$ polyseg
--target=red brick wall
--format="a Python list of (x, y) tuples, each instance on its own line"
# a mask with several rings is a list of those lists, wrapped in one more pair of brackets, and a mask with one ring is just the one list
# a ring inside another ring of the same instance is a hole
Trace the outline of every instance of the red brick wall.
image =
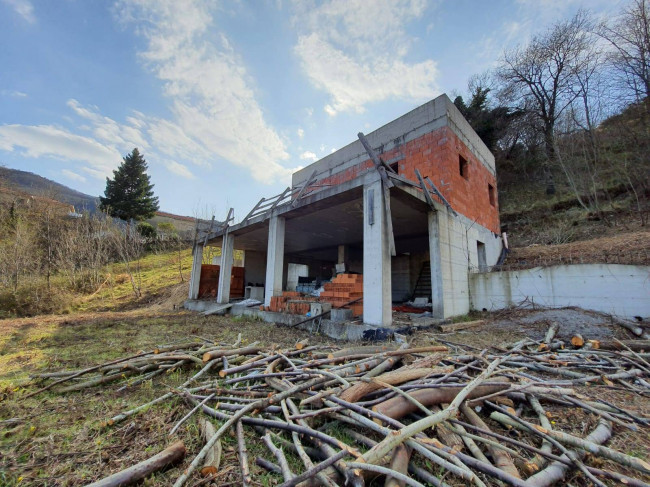
[[(398, 174), (416, 182), (415, 168), (419, 169), (423, 177), (429, 177), (456, 211), (496, 233), (500, 233), (496, 179), (449, 127), (443, 127), (435, 131), (428, 133), (401, 146), (381, 154), (385, 161), (401, 155), (405, 156), (398, 164)], [(336, 185), (353, 179), (366, 169), (373, 167), (372, 161), (368, 160), (346, 170), (319, 181), (317, 185)], [(468, 179), (461, 176), (459, 166), (459, 155), (468, 161)], [(490, 204), (488, 185), (495, 187), (495, 207)]]

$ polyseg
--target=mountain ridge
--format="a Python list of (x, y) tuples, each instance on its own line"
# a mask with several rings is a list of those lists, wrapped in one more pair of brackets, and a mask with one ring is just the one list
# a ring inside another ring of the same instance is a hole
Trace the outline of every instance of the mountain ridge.
[[(0, 166), (0, 192), (5, 185), (9, 190), (25, 193), (32, 196), (48, 198), (67, 204), (72, 205), (77, 213), (86, 211), (93, 213), (97, 210), (99, 203), (99, 197), (92, 196), (73, 189), (67, 186), (32, 172)], [(157, 211), (155, 217), (148, 221), (155, 223), (173, 221), (178, 230), (190, 230), (194, 225), (195, 219), (189, 216), (179, 215), (164, 211)]]

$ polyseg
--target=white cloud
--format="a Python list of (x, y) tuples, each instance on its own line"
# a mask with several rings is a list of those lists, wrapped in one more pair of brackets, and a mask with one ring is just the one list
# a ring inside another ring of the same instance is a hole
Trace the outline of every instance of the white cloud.
[(7, 96), (17, 98), (24, 98), (28, 96), (26, 93), (15, 90), (10, 90), (2, 89), (4, 90), (0, 90), (0, 95), (5, 96)]
[(292, 171), (279, 163), (289, 158), (284, 142), (272, 127), (268, 125), (254, 94), (254, 86), (240, 57), (223, 34), (215, 34), (212, 15), (213, 3), (199, 0), (179, 2), (175, 0), (118, 0), (117, 9), (120, 19), (129, 24), (136, 24), (137, 31), (147, 40), (147, 48), (139, 54), (145, 64), (164, 84), (164, 92), (169, 97), (174, 121), (158, 120), (151, 122), (148, 128), (152, 143), (163, 142), (166, 147), (158, 149), (175, 158), (186, 158), (195, 163), (208, 165), (217, 155), (233, 164), (248, 168), (256, 180), (270, 183), (279, 179), (288, 179)]
[(69, 99), (67, 105), (78, 115), (92, 123), (92, 127), (87, 127), (98, 140), (117, 147), (122, 152), (129, 152), (136, 147), (142, 150), (146, 150), (149, 146), (142, 133), (140, 128), (146, 123), (142, 120), (132, 116), (127, 118), (131, 125), (121, 124), (110, 118), (100, 114), (98, 108), (94, 106), (88, 107), (84, 107), (76, 99)]
[(86, 182), (87, 180), (85, 177), (77, 173), (67, 169), (64, 169), (60, 172), (67, 178), (75, 181), (82, 182)]
[(310, 151), (305, 151), (300, 155), (300, 159), (303, 160), (311, 160), (312, 162), (316, 162), (314, 161), (318, 160), (318, 156), (314, 153)]
[(297, 133), (298, 137), (302, 139), (304, 136), (304, 130), (302, 128), (298, 128), (297, 131)]
[(35, 23), (36, 19), (33, 12), (33, 6), (29, 0), (0, 0), (5, 4), (14, 9), (14, 11), (24, 18), (27, 22), (31, 23)]
[(323, 108), (331, 117), (342, 111), (362, 112), (367, 104), (391, 98), (421, 101), (432, 97), (438, 93), (436, 82), (438, 73), (435, 61), (427, 60), (417, 63), (407, 62), (405, 58), (414, 39), (407, 34), (406, 24), (422, 16), (427, 5), (425, 0), (375, 0), (370, 9), (364, 0), (332, 0), (318, 5), (305, 2), (296, 3), (297, 12), (294, 21), (300, 32), (295, 50), (311, 83), (330, 94), (330, 102)]
[(120, 153), (116, 150), (88, 137), (81, 136), (51, 125), (30, 126), (14, 124), (0, 126), (0, 150), (11, 151), (22, 149), (23, 156), (34, 158), (44, 157), (69, 161), (78, 161), (88, 164), (96, 177), (102, 178), (110, 174), (112, 169), (121, 159)]
[(188, 168), (188, 167), (175, 161), (166, 161), (164, 163), (168, 170), (173, 173), (187, 179), (195, 179), (194, 175)]

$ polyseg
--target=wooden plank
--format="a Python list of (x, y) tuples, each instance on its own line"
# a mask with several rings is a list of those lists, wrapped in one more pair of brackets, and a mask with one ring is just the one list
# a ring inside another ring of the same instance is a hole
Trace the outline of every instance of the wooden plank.
[(434, 194), (440, 198), (443, 203), (454, 215), (455, 216), (457, 216), (457, 214), (450, 204), (429, 178), (425, 178), (425, 179), (431, 187)]
[(286, 195), (291, 189), (290, 187), (287, 187), (277, 198), (276, 200), (266, 214), (270, 215), (280, 202), (284, 199)]
[(203, 243), (204, 247), (207, 245), (208, 237), (211, 231), (215, 221), (215, 216), (213, 215), (211, 220), (210, 225), (206, 233), (205, 238)]
[(385, 215), (388, 236), (389, 242), (389, 248), (391, 256), (396, 256), (396, 251), (394, 235), (392, 221), (392, 216), (390, 202), (390, 191), (388, 187), (384, 186), (383, 189), (383, 199)]
[(385, 168), (381, 161), (372, 148), (368, 142), (365, 136), (362, 132), (358, 132), (358, 137), (366, 151), (375, 165), (379, 173), (383, 183), (389, 188), (393, 186), (393, 182), (388, 179)]
[(475, 328), (479, 327), (485, 324), (485, 320), (475, 320), (477, 321), (461, 322), (457, 323), (445, 324), (438, 325), (439, 331), (444, 332), (448, 332), (457, 331)]
[(436, 211), (435, 205), (428, 190), (424, 181), (418, 169), (415, 169), (416, 176), (417, 176), (420, 182), (421, 188), (427, 201), (432, 210)]
[(242, 223), (243, 223), (248, 220), (251, 216), (259, 207), (266, 199), (263, 196), (254, 207), (247, 215), (242, 221)]
[(307, 187), (312, 183), (315, 178), (317, 171), (315, 168), (314, 170), (310, 176), (306, 181), (295, 198), (292, 203), (292, 207), (296, 207), (299, 201)]

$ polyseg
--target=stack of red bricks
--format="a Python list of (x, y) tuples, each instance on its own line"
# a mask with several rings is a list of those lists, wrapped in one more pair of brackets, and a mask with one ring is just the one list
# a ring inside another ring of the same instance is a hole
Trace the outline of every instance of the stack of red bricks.
[[(363, 297), (363, 276), (359, 274), (340, 274), (330, 282), (323, 285), (325, 290), (320, 294), (320, 301), (331, 303), (333, 307), (339, 307), (353, 300)], [(363, 315), (363, 305), (361, 300), (351, 305), (345, 307), (352, 309), (354, 317)]]
[(291, 291), (286, 291), (280, 296), (273, 296), (268, 310), (270, 311), (304, 315), (310, 312), (312, 302), (317, 302), (317, 299), (313, 298), (307, 300), (303, 298), (301, 292)]

